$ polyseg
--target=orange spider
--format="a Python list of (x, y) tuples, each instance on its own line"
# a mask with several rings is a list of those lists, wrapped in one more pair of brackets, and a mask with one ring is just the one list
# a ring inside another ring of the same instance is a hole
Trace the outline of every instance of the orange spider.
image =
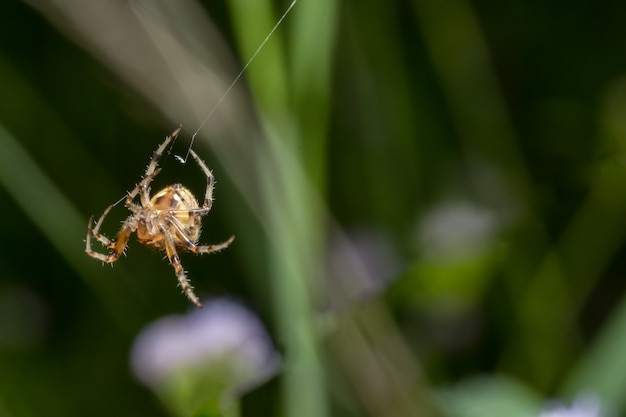
[[(212, 205), (212, 195), (215, 181), (213, 175), (206, 165), (192, 149), (190, 153), (207, 177), (207, 184), (204, 201), (201, 208), (191, 191), (180, 184), (169, 185), (150, 198), (150, 184), (161, 170), (157, 165), (168, 144), (177, 136), (181, 129), (180, 126), (160, 145), (154, 153), (142, 179), (127, 195), (124, 205), (132, 212), (123, 223), (115, 239), (111, 239), (99, 233), (102, 222), (114, 205), (108, 206), (93, 228), (93, 215), (89, 219), (85, 251), (89, 256), (107, 263), (114, 263), (125, 250), (131, 234), (135, 232), (140, 243), (166, 253), (170, 263), (174, 269), (183, 292), (198, 308), (202, 306), (192, 287), (179, 258), (178, 251), (188, 251), (198, 254), (208, 254), (224, 249), (234, 240), (234, 236), (221, 243), (213, 245), (198, 245), (202, 217), (208, 214)], [(108, 255), (93, 251), (91, 247), (92, 236), (111, 251)], [(139, 195), (139, 205), (135, 200)]]

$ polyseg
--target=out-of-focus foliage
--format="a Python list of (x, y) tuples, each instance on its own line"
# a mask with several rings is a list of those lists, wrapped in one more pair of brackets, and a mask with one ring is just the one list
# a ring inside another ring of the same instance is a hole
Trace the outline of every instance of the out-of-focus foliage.
[[(291, 2), (263, 0), (173, 1), (26, 0), (0, 4), (0, 245), (0, 417), (147, 416), (170, 415), (161, 400), (169, 393), (149, 391), (132, 374), (128, 355), (141, 330), (154, 320), (191, 308), (177, 287), (173, 268), (158, 254), (132, 240), (126, 255), (111, 269), (84, 255), (87, 217), (99, 214), (138, 182), (156, 145), (180, 123), (184, 129), (153, 186), (182, 182), (200, 196), (206, 181), (194, 164), (181, 165), (173, 156), (184, 154), (197, 128), (194, 147), (217, 176), (214, 207), (205, 219), (201, 243), (215, 243), (235, 233), (237, 239), (228, 250), (207, 257), (180, 256), (200, 297), (234, 298), (255, 312), (268, 330), (281, 358), (274, 379), (239, 392), (227, 415), (323, 417), (332, 416), (393, 416), (468, 417), (569, 415), (626, 415), (626, 156), (626, 5), (616, 2), (499, 2), (459, 0), (365, 1), (299, 0), (233, 88), (229, 87)], [(128, 211), (118, 204), (107, 219), (103, 232), (112, 238)], [(182, 381), (171, 389), (182, 396), (202, 393), (202, 386)], [(207, 389), (207, 404), (217, 411), (220, 399)], [(219, 377), (224, 369), (206, 367), (198, 374)], [(214, 390), (219, 382), (202, 380)]]

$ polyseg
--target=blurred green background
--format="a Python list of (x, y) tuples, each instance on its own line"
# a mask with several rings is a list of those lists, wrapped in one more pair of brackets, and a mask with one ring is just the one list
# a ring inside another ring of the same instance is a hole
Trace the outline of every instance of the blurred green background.
[[(168, 416), (160, 400), (130, 374), (128, 355), (135, 336), (152, 320), (189, 309), (167, 260), (132, 239), (127, 254), (111, 269), (84, 255), (87, 217), (99, 214), (138, 182), (155, 147), (181, 123), (184, 129), (153, 187), (182, 182), (200, 196), (206, 181), (194, 164), (180, 165), (171, 155), (184, 154), (196, 129), (202, 127), (193, 145), (217, 177), (214, 208), (204, 221), (202, 243), (218, 243), (234, 233), (238, 238), (228, 250), (203, 258), (182, 254), (182, 261), (200, 297), (228, 296), (242, 301), (262, 319), (284, 361), (278, 375), (241, 397), (242, 416), (538, 416), (546, 402), (556, 398), (568, 403), (589, 394), (607, 415), (626, 415), (626, 54), (626, 5), (619, 2), (503, 2), (452, 0), (356, 1), (300, 0), (233, 88), (228, 88), (291, 2), (256, 0), (206, 1), (135, 1), (9, 0), (0, 4), (0, 244), (0, 416)], [(119, 204), (105, 222), (104, 233), (113, 237), (128, 212)]]

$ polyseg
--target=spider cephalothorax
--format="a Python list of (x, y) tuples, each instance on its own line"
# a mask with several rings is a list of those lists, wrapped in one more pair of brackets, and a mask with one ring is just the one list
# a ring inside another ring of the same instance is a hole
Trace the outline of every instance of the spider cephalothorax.
[[(107, 263), (114, 263), (125, 250), (131, 233), (136, 232), (139, 242), (165, 252), (171, 264), (174, 268), (183, 292), (196, 306), (201, 307), (201, 303), (195, 294), (181, 263), (178, 254), (180, 250), (201, 254), (216, 252), (227, 247), (234, 239), (234, 235), (224, 242), (213, 245), (198, 245), (201, 228), (201, 219), (211, 210), (214, 179), (212, 173), (193, 150), (189, 151), (207, 177), (207, 184), (204, 201), (201, 207), (191, 192), (180, 184), (170, 185), (150, 198), (150, 184), (159, 172), (158, 162), (167, 145), (177, 136), (182, 128), (177, 128), (155, 151), (142, 179), (127, 195), (124, 205), (132, 212), (123, 224), (115, 239), (110, 239), (99, 233), (102, 222), (114, 205), (109, 205), (93, 227), (93, 216), (89, 218), (86, 243), (86, 254)], [(91, 247), (91, 236), (111, 250), (108, 255), (93, 251)], [(134, 201), (139, 196), (139, 202)]]

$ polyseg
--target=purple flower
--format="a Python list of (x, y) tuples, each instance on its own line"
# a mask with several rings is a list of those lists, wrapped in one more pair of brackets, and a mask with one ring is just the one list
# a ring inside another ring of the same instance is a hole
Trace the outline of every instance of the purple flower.
[(599, 401), (593, 396), (588, 395), (577, 397), (570, 408), (561, 404), (550, 408), (542, 412), (539, 417), (602, 417)]
[(158, 390), (172, 385), (172, 381), (180, 381), (182, 376), (187, 384), (197, 381), (205, 381), (209, 378), (217, 379), (211, 385), (224, 387), (229, 392), (249, 389), (271, 377), (277, 370), (280, 359), (261, 323), (253, 313), (234, 301), (226, 299), (216, 299), (205, 302), (203, 310), (193, 309), (189, 314), (168, 316), (155, 321), (143, 330), (136, 340), (132, 349), (131, 360), (132, 369), (139, 380), (148, 386)]

